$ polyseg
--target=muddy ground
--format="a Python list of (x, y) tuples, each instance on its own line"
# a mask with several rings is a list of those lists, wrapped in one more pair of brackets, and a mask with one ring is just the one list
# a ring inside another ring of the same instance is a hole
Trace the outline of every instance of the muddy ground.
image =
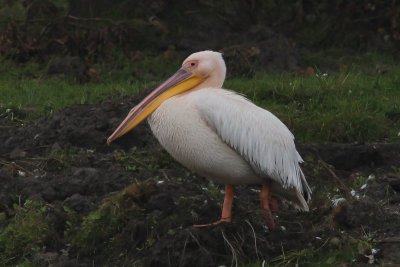
[[(266, 262), (291, 266), (297, 262), (302, 263), (320, 262), (329, 266), (363, 266), (369, 263), (384, 266), (399, 266), (400, 262), (400, 144), (349, 144), (297, 145), (305, 160), (304, 171), (314, 192), (310, 213), (298, 213), (285, 203), (281, 203), (281, 210), (275, 215), (279, 226), (272, 232), (266, 228), (259, 209), (258, 187), (238, 187), (233, 210), (234, 217), (232, 224), (203, 229), (192, 228), (192, 224), (212, 222), (218, 218), (223, 197), (222, 186), (213, 184), (183, 168), (166, 154), (152, 136), (147, 124), (143, 123), (131, 133), (109, 146), (105, 140), (129, 110), (141, 97), (117, 97), (98, 104), (71, 106), (26, 126), (16, 125), (7, 114), (0, 118), (0, 226), (2, 230), (0, 245), (5, 252), (0, 258), (6, 266), (28, 261), (40, 266), (231, 266)], [(39, 237), (30, 231), (23, 233), (27, 229), (36, 229)], [(23, 112), (14, 116), (23, 119)]]

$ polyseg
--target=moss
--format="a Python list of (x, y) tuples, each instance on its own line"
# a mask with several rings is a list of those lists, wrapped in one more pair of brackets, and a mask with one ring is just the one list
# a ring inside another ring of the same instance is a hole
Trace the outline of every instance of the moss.
[(69, 229), (66, 232), (66, 236), (71, 242), (72, 248), (79, 254), (95, 254), (113, 246), (117, 237), (130, 220), (142, 216), (143, 210), (140, 204), (146, 197), (154, 191), (155, 183), (151, 180), (138, 184), (134, 184), (126, 188), (118, 194), (105, 200), (98, 209), (90, 213), (79, 222), (76, 221), (68, 224)]
[(32, 266), (23, 261), (36, 253), (44, 250), (45, 239), (49, 233), (49, 227), (46, 222), (45, 217), (48, 207), (43, 202), (28, 200), (21, 206), (15, 205), (14, 210), (15, 214), (6, 227), (0, 232), (0, 251), (3, 251), (0, 255), (0, 265), (7, 265), (19, 263), (24, 264), (21, 266)]

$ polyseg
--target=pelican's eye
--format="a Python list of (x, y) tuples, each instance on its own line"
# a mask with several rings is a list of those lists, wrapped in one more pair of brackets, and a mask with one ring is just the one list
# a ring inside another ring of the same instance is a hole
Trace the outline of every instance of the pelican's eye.
[(196, 60), (192, 60), (187, 62), (184, 64), (184, 67), (188, 68), (187, 69), (191, 71), (197, 67), (198, 65), (198, 61)]

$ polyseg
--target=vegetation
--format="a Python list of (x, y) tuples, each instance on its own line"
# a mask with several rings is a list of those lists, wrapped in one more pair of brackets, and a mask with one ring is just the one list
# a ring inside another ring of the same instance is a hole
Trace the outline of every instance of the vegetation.
[[(183, 1), (176, 1), (172, 4), (167, 1), (155, 0), (148, 4), (136, 2), (133, 6), (131, 0), (101, 1), (60, 0), (54, 1), (27, 1), (18, 0), (12, 1), (0, 0), (0, 36), (3, 41), (0, 45), (0, 54), (4, 54), (23, 63), (32, 56), (46, 59), (50, 54), (66, 54), (96, 61), (104, 57), (111, 59), (113, 47), (122, 50), (129, 57), (134, 50), (163, 50), (169, 46), (183, 48), (187, 50), (193, 49), (193, 42), (180, 42), (184, 39), (191, 38), (198, 42), (207, 43), (205, 47), (216, 49), (223, 48), (221, 43), (217, 45), (213, 41), (214, 37), (221, 36), (226, 41), (227, 37), (231, 39), (232, 45), (246, 41), (245, 34), (250, 31), (258, 33), (246, 42), (261, 40), (269, 33), (269, 26), (274, 31), (292, 36), (299, 43), (304, 44), (308, 47), (337, 47), (359, 49), (379, 48), (384, 50), (397, 48), (400, 40), (399, 26), (399, 2), (373, 0), (367, 1), (291, 1), (257, 0), (249, 2), (243, 1), (220, 1), (216, 0), (191, 2)], [(258, 30), (267, 27), (267, 33)]]
[(293, 74), (260, 74), (250, 81), (243, 81), (238, 79), (227, 82), (227, 87), (237, 88), (255, 102), (276, 114), (291, 128), (300, 142), (316, 142), (327, 141), (340, 142), (393, 141), (398, 140), (399, 128), (400, 94), (398, 89), (400, 85), (399, 75), (400, 67), (396, 66), (382, 74), (377, 73), (373, 74), (363, 71), (358, 67), (348, 67), (337, 73), (318, 73), (314, 75), (300, 76)]
[(0, 255), (0, 264), (4, 266), (9, 266), (11, 263), (16, 261), (21, 262), (35, 254), (44, 250), (44, 246), (49, 233), (49, 226), (45, 220), (45, 214), (49, 208), (44, 203), (35, 201), (28, 200), (21, 205), (15, 204), (14, 210), (14, 218), (10, 222), (0, 233), (0, 249), (2, 252)]
[[(365, 57), (359, 64), (355, 63), (345, 66), (338, 72), (327, 72), (319, 71), (309, 74), (259, 72), (252, 78), (232, 78), (225, 83), (225, 87), (242, 93), (257, 104), (273, 112), (291, 128), (299, 142), (358, 142), (391, 141), (399, 140), (400, 124), (400, 66), (385, 59), (378, 59), (373, 53), (367, 66)], [(73, 77), (46, 77), (38, 66), (33, 63), (20, 66), (6, 61), (0, 74), (0, 90), (2, 97), (0, 101), (0, 110), (3, 116), (7, 116), (12, 120), (24, 119), (29, 121), (42, 115), (48, 115), (57, 110), (68, 105), (75, 104), (93, 103), (117, 95), (133, 95), (156, 84), (175, 71), (179, 65), (178, 60), (166, 60), (161, 57), (150, 58), (137, 62), (121, 62), (120, 73), (106, 65), (98, 65), (101, 80), (82, 84), (75, 81)], [(11, 64), (12, 72), (4, 72)]]
[[(181, 220), (196, 208), (192, 198), (188, 202), (180, 195), (180, 208), (171, 213), (166, 213), (148, 207), (147, 200), (153, 195), (159, 193), (156, 184), (152, 178), (143, 182), (130, 185), (120, 192), (103, 200), (102, 204), (93, 211), (87, 214), (80, 214), (70, 208), (64, 207), (65, 227), (62, 243), (68, 244), (68, 253), (75, 254), (77, 258), (99, 255), (103, 263), (116, 261), (131, 266), (145, 266), (141, 261), (141, 251), (152, 248), (163, 235), (168, 235), (172, 241), (180, 236), (187, 235), (186, 242), (193, 237), (195, 231), (190, 229), (182, 230), (182, 226), (176, 225), (176, 220)], [(14, 207), (14, 216), (0, 234), (0, 247), (3, 252), (0, 255), (0, 264), (4, 266), (19, 264), (18, 266), (41, 266), (51, 259), (45, 254), (47, 246), (54, 242), (58, 242), (53, 235), (53, 225), (51, 220), (52, 206), (41, 201), (28, 200), (23, 203)], [(320, 239), (319, 243), (307, 244), (299, 250), (282, 251), (282, 254), (266, 261), (242, 264), (238, 266), (267, 266), (272, 267), (291, 266), (296, 263), (302, 266), (336, 266), (343, 263), (358, 260), (364, 256), (366, 250), (375, 247), (370, 235), (339, 231), (335, 236), (327, 237), (321, 231), (322, 237), (315, 237)], [(326, 225), (314, 225), (313, 235), (318, 234), (318, 228), (327, 230)], [(234, 225), (243, 232), (247, 227), (240, 224)], [(255, 233), (260, 239), (264, 238), (261, 233)], [(325, 218), (327, 224), (331, 223), (331, 218)], [(227, 242), (236, 242), (233, 238)], [(330, 201), (326, 198), (320, 201)], [(190, 244), (196, 246), (198, 242)], [(185, 224), (189, 223), (186, 218)]]
[[(223, 229), (213, 229), (211, 234), (199, 235), (188, 226), (200, 217), (207, 219), (217, 213), (222, 198), (220, 186), (200, 180), (187, 183), (194, 177), (157, 146), (148, 145), (110, 152), (67, 144), (54, 143), (40, 143), (27, 149), (7, 136), (19, 127), (33, 123), (40, 117), (52, 115), (70, 105), (101, 103), (107, 99), (139, 94), (153, 87), (177, 70), (182, 59), (194, 50), (212, 49), (224, 52), (229, 76), (224, 87), (245, 95), (252, 101), (275, 114), (290, 128), (299, 143), (348, 142), (400, 142), (400, 67), (398, 59), (400, 5), (394, 1), (307, 1), (179, 1), (175, 3), (159, 0), (143, 3), (126, 0), (104, 1), (56, 0), (0, 0), (0, 134), (12, 143), (0, 155), (0, 178), (4, 185), (0, 195), (0, 266), (39, 266), (51, 264), (64, 257), (65, 265), (95, 264), (102, 261), (125, 266), (142, 266), (158, 251), (168, 251), (168, 258), (158, 260), (163, 264), (175, 257), (185, 267), (185, 251), (193, 259), (232, 255), (232, 265), (237, 261), (236, 254), (251, 262), (239, 262), (238, 266), (337, 266), (354, 262), (367, 262), (367, 251), (377, 246), (368, 227), (377, 230), (382, 222), (375, 217), (382, 205), (389, 205), (390, 187), (398, 188), (389, 180), (399, 176), (400, 166), (391, 166), (390, 174), (380, 175), (378, 168), (342, 175), (318, 158), (306, 157), (303, 169), (315, 191), (309, 218), (297, 213), (295, 227), (285, 216), (292, 220), (293, 214), (280, 213), (280, 219), (289, 229), (278, 229), (279, 240), (272, 231), (265, 242), (263, 223), (254, 211), (254, 196), (242, 194), (242, 201), (233, 207), (247, 218)], [(372, 201), (358, 202), (350, 197), (343, 206), (332, 207), (332, 199), (343, 199), (342, 193), (332, 181), (332, 177), (365, 197), (369, 188), (378, 185), (384, 188), (385, 204), (379, 203), (379, 190), (371, 189)], [(87, 185), (93, 182), (72, 168), (91, 172), (96, 179), (90, 191)], [(347, 208), (357, 210), (361, 222), (347, 218)], [(386, 213), (385, 231), (396, 230)], [(113, 181), (114, 177), (129, 177), (120, 184)], [(284, 244), (295, 249), (284, 251)], [(275, 255), (263, 262), (259, 256), (267, 257)], [(292, 246), (290, 242), (295, 238), (298, 243)], [(70, 187), (65, 180), (74, 180)], [(267, 254), (259, 253), (257, 245)]]

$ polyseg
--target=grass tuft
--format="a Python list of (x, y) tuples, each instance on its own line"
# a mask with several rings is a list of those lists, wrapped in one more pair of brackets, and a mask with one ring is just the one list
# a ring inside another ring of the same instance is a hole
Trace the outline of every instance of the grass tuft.
[(30, 258), (37, 253), (44, 251), (45, 239), (49, 232), (49, 227), (45, 220), (45, 215), (48, 209), (48, 207), (43, 203), (39, 201), (27, 200), (22, 206), (16, 205), (14, 207), (15, 214), (14, 217), (4, 229), (0, 233), (0, 251), (3, 251), (0, 255), (0, 265), (5, 266), (10, 266), (13, 264), (22, 262), (26, 259)]

